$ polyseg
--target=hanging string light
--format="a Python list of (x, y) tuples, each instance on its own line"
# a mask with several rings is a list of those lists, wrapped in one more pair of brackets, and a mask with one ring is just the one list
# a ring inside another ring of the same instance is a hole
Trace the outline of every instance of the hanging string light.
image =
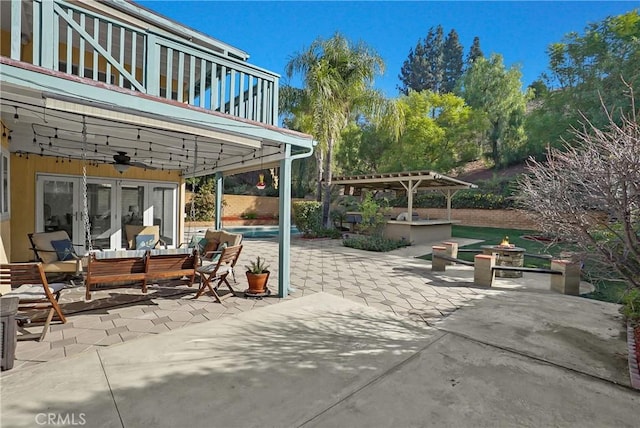
[[(261, 172), (259, 175), (258, 184), (257, 182), (256, 187), (260, 190), (262, 190), (266, 188), (266, 184), (264, 180), (264, 173)], [(261, 153), (261, 156), (260, 161), (261, 159), (260, 166), (260, 170), (264, 169), (263, 168), (264, 148), (263, 146)]]

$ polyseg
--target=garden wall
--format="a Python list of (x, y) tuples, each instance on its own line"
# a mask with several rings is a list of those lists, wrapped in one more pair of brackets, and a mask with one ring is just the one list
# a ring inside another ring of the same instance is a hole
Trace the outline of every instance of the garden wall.
[[(225, 195), (222, 196), (224, 201), (223, 214), (223, 224), (226, 226), (278, 224), (279, 198), (275, 197), (252, 196), (246, 195)], [(537, 229), (536, 224), (528, 218), (522, 210), (512, 209), (501, 210), (471, 209), (452, 209), (452, 220), (458, 220), (463, 225), (485, 227), (498, 227), (518, 229)], [(418, 212), (421, 218), (442, 219), (447, 217), (447, 209), (431, 208), (414, 208), (414, 212)], [(393, 217), (407, 208), (392, 208)], [(251, 219), (243, 218), (249, 213), (254, 213), (256, 217)]]

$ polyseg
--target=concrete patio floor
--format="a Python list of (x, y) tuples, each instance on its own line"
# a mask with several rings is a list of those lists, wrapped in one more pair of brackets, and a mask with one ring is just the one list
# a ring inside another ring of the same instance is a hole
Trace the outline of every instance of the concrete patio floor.
[[(219, 304), (209, 297), (193, 300), (194, 289), (159, 285), (147, 297), (132, 289), (99, 291), (88, 305), (94, 309), (70, 315), (68, 324), (53, 327), (45, 342), (19, 342), (16, 367), (0, 376), (2, 392), (2, 426), (30, 427), (41, 413), (83, 416), (87, 426), (139, 427), (144, 426), (240, 427), (259, 426), (637, 426), (640, 394), (630, 389), (626, 365), (626, 345), (617, 305), (550, 293), (548, 276), (529, 274), (520, 279), (499, 279), (493, 289), (474, 288), (470, 267), (450, 266), (445, 273), (431, 273), (430, 262), (412, 258), (431, 249), (413, 247), (382, 255), (343, 248), (338, 241), (292, 241), (292, 283), (297, 292), (284, 300), (272, 297), (256, 300), (232, 297)], [(277, 242), (246, 240), (239, 266), (257, 255), (277, 254)], [(79, 301), (71, 302), (82, 289), (65, 290), (68, 310), (77, 310)], [(242, 290), (244, 282), (239, 276), (237, 290)], [(123, 307), (104, 305), (124, 301)]]

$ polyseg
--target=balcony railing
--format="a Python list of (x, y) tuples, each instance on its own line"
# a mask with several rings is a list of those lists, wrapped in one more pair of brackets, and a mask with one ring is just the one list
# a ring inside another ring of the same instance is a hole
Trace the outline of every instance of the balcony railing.
[[(10, 52), (2, 51), (3, 55), (49, 69), (121, 87), (242, 118), (273, 125), (277, 123), (278, 76), (233, 57), (202, 46), (158, 28), (145, 28), (59, 0), (39, 0), (25, 1), (13, 0), (9, 2), (1, 2), (2, 14), (10, 13), (11, 28), (2, 28), (3, 37), (10, 36)], [(131, 23), (142, 22), (139, 17), (132, 17)]]

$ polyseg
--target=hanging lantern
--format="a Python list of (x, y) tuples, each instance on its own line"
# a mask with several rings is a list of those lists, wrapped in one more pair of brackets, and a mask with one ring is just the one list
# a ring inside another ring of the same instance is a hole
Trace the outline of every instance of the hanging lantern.
[(259, 179), (257, 184), (256, 185), (257, 188), (261, 190), (265, 189), (266, 185), (264, 179), (264, 174), (259, 174)]

